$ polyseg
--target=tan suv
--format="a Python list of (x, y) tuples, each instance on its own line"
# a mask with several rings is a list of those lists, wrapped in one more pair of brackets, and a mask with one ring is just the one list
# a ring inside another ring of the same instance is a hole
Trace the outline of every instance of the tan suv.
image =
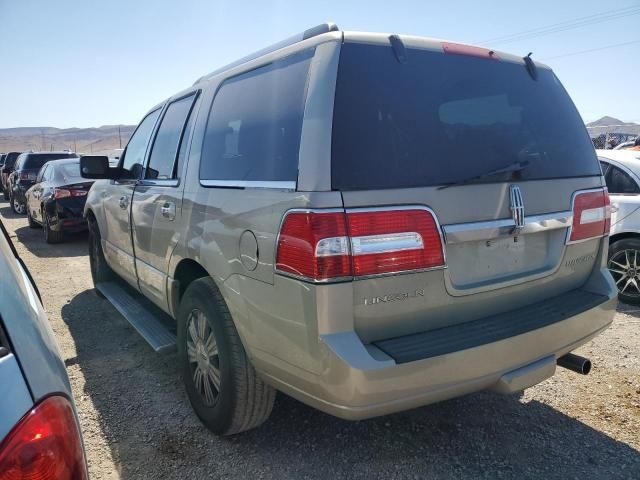
[[(524, 389), (553, 375), (557, 363), (587, 373), (589, 360), (567, 354), (604, 330), (612, 321), (617, 291), (606, 266), (610, 211), (608, 196), (592, 144), (574, 105), (551, 69), (530, 59), (460, 44), (409, 36), (344, 32), (327, 23), (214, 72), (150, 110), (133, 134), (117, 168), (109, 168), (107, 157), (82, 157), (82, 176), (99, 179), (89, 193), (85, 211), (89, 224), (92, 275), (98, 291), (115, 305), (158, 351), (176, 344), (188, 395), (199, 418), (216, 433), (229, 434), (257, 426), (269, 416), (277, 389), (325, 412), (347, 419), (360, 419), (408, 409), (487, 388), (507, 393)], [(177, 341), (171, 330), (177, 322)]]

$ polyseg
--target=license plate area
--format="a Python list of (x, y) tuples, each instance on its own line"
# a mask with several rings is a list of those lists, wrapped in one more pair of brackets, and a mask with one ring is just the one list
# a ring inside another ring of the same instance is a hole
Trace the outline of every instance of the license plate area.
[(512, 279), (519, 280), (528, 276), (536, 275), (547, 270), (551, 271), (556, 267), (561, 257), (564, 246), (565, 231), (560, 229), (515, 236), (508, 236), (486, 240), (478, 240), (448, 245), (446, 249), (448, 273), (451, 284), (456, 290), (468, 290), (498, 284)]

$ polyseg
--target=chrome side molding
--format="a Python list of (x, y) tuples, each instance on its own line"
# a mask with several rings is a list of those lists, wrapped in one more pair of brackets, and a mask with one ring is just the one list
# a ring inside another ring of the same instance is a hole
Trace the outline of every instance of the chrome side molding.
[[(446, 225), (442, 227), (444, 235), (445, 244), (450, 245), (466, 242), (484, 240), (488, 240), (503, 237), (514, 236), (513, 230), (516, 225), (513, 219), (502, 219), (490, 221), (465, 223), (460, 224)], [(572, 211), (566, 211), (540, 215), (530, 216), (524, 217), (524, 225), (517, 235), (527, 234), (571, 227), (573, 220), (573, 215)]]

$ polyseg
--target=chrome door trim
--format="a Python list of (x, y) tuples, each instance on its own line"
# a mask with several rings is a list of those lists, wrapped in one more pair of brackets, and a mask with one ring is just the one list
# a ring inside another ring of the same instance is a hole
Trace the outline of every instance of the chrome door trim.
[(241, 188), (254, 188), (277, 189), (296, 190), (296, 181), (257, 181), (235, 180), (205, 180), (201, 179), (200, 184), (205, 187)]
[[(490, 221), (464, 223), (458, 224), (446, 225), (442, 227), (446, 245), (450, 245), (473, 241), (486, 240), (503, 237), (514, 236), (513, 230), (516, 225), (513, 219), (501, 219)], [(540, 215), (530, 216), (524, 217), (524, 225), (520, 230), (519, 234), (527, 234), (571, 227), (573, 220), (573, 211), (564, 211)]]

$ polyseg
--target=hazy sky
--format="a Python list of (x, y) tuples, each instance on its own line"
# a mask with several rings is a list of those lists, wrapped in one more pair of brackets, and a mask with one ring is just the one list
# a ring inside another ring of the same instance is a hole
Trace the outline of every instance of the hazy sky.
[[(0, 0), (0, 128), (26, 126), (85, 127), (119, 123), (134, 124), (153, 105), (194, 82), (198, 77), (251, 52), (324, 21), (335, 21), (341, 29), (413, 34), (474, 43), (554, 25), (560, 30), (569, 21), (590, 16), (589, 25), (511, 42), (487, 42), (487, 46), (523, 55), (531, 51), (537, 59), (544, 60), (553, 67), (576, 103), (586, 122), (608, 114), (626, 121), (640, 121), (640, 0), (589, 0), (477, 1), (383, 0), (260, 1), (184, 0), (174, 1), (110, 0), (98, 1), (76, 0)], [(565, 55), (594, 49), (598, 50), (576, 55)], [(626, 43), (616, 48), (601, 48)]]

